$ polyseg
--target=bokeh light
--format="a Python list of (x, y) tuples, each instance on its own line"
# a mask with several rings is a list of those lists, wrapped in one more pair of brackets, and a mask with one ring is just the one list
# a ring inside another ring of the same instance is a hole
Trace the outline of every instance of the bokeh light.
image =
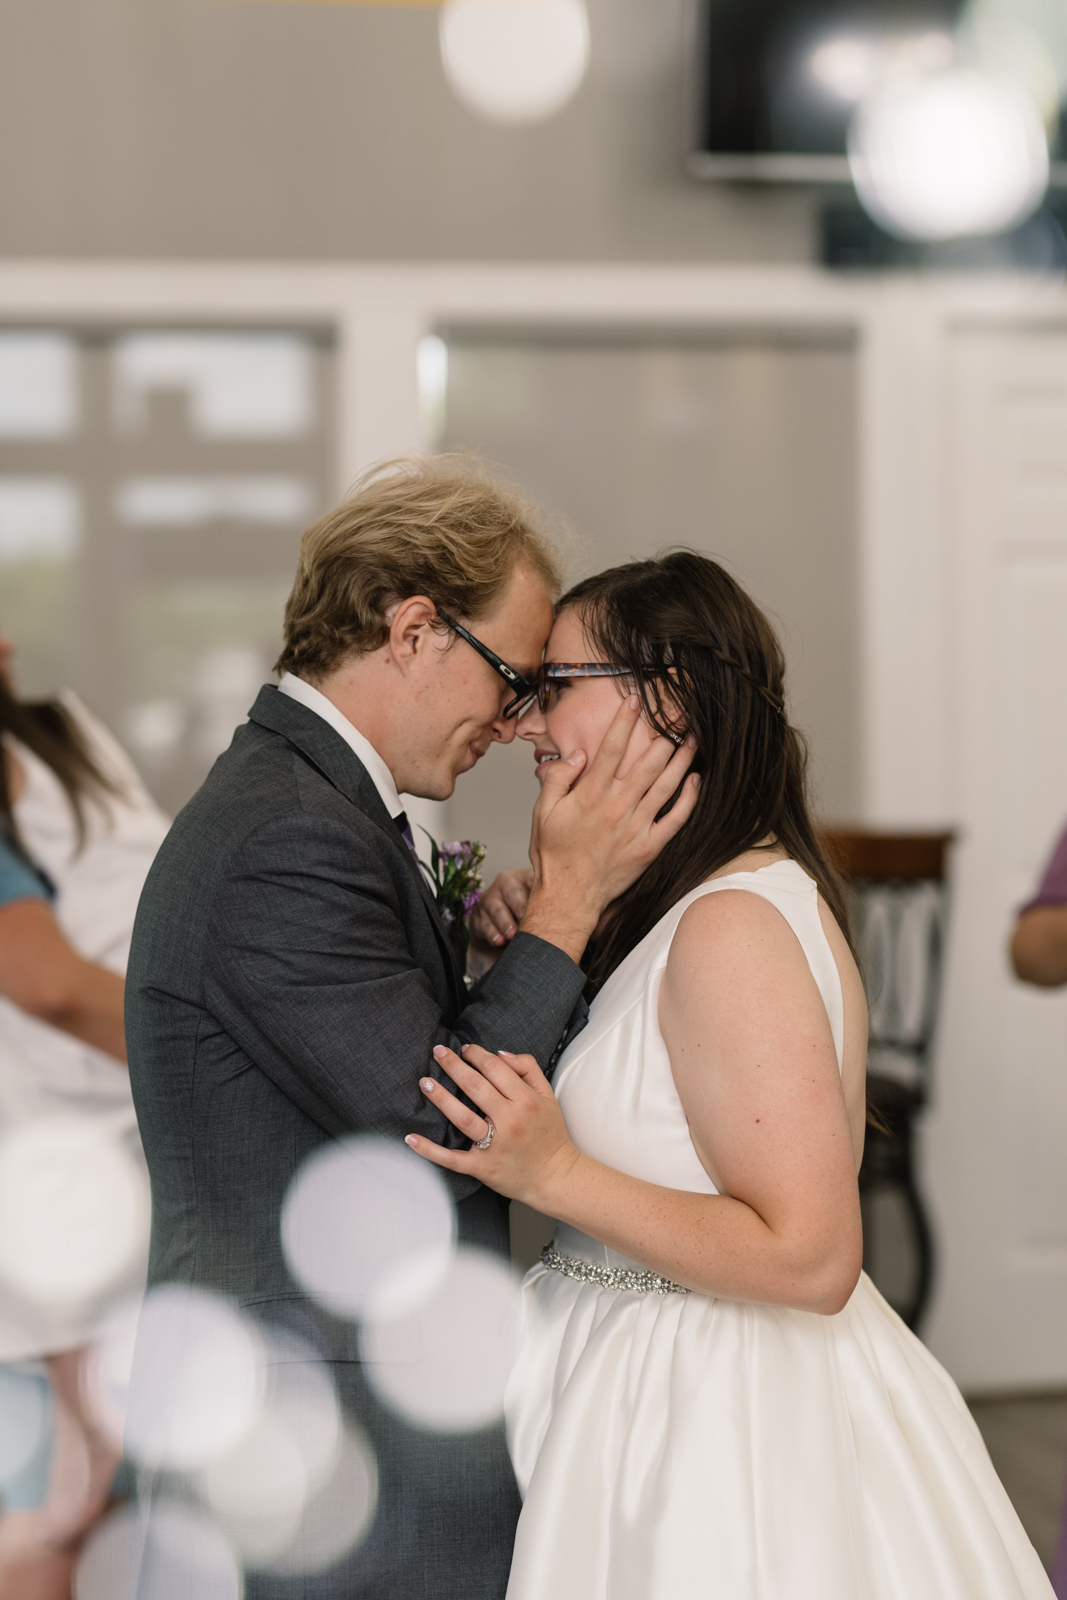
[(252, 1426), (259, 1413), (264, 1381), (263, 1349), (253, 1329), (226, 1301), (197, 1287), (174, 1284), (152, 1288), (145, 1297), (139, 1318), (125, 1432), (126, 1451), (140, 1464), (181, 1470), (201, 1466), (231, 1450)]
[(813, 50), (809, 59), (809, 72), (823, 90), (844, 101), (856, 101), (873, 89), (883, 77), (916, 75), (952, 66), (955, 56), (955, 43), (951, 34), (934, 29), (922, 32), (883, 36), (846, 33), (825, 38)]
[(963, 9), (958, 30), (962, 57), (969, 64), (1015, 77), (1037, 102), (1051, 133), (1059, 113), (1059, 102), (1067, 92), (1067, 7), (1059, 0), (971, 0)]
[(859, 197), (871, 216), (890, 232), (906, 238), (941, 239), (998, 232), (1020, 223), (1038, 207), (1048, 182), (1048, 149), (1043, 121), (1035, 102), (1010, 77), (998, 78), (966, 67), (912, 77), (888, 77), (861, 102), (849, 128), (849, 158)]
[(268, 1376), (264, 1406), (291, 1435), (302, 1460), (308, 1486), (312, 1491), (321, 1486), (331, 1474), (342, 1440), (341, 1410), (329, 1368), (318, 1359), (312, 1348), (290, 1335), (272, 1330), (268, 1338)]
[(138, 1266), (146, 1250), (150, 1216), (149, 1189), (144, 1170), (124, 1144), (91, 1121), (69, 1117), (49, 1117), (23, 1122), (6, 1133), (0, 1143), (0, 1277), (21, 1296), (36, 1303), (57, 1306), (89, 1302), (126, 1280)]
[[(344, 1420), (330, 1369), (310, 1345), (284, 1330), (254, 1326), (222, 1298), (188, 1286), (168, 1285), (149, 1290), (137, 1323), (136, 1351), (132, 1350), (130, 1307), (105, 1323), (86, 1381), (87, 1398), (112, 1437), (120, 1430), (126, 1412), (125, 1443), (129, 1457), (142, 1465), (183, 1475), (184, 1491), (206, 1514), (224, 1546), (245, 1569), (281, 1573), (312, 1573), (333, 1565), (364, 1538), (376, 1511), (378, 1476), (374, 1452), (360, 1429)], [(114, 1558), (105, 1547), (93, 1557), (101, 1568)]]
[(375, 1455), (364, 1433), (350, 1421), (344, 1426), (328, 1477), (308, 1497), (299, 1520), (285, 1547), (264, 1565), (274, 1575), (311, 1574), (331, 1568), (358, 1545), (368, 1533), (373, 1522), (378, 1500), (378, 1476)]
[(81, 1380), (84, 1402), (100, 1429), (120, 1448), (123, 1441), (141, 1300), (140, 1296), (126, 1298), (112, 1308), (98, 1326), (96, 1339), (83, 1366)]
[(440, 18), (440, 45), (446, 78), (457, 97), (478, 115), (496, 123), (513, 124), (536, 122), (557, 113), (572, 97), (585, 77), (589, 56), (589, 26), (583, 0), (446, 0)]
[(481, 1429), (502, 1415), (504, 1390), (515, 1356), (519, 1309), (517, 1280), (504, 1261), (482, 1252), (461, 1248), (449, 1272), (432, 1295), (406, 1317), (362, 1326), (360, 1340), (368, 1380), (382, 1401), (406, 1420), (429, 1430), (446, 1432)]
[(298, 1443), (282, 1421), (266, 1412), (232, 1448), (203, 1471), (201, 1485), (205, 1500), (246, 1564), (257, 1567), (266, 1565), (285, 1550), (296, 1533), (308, 1496), (308, 1476)]
[(213, 1518), (249, 1568), (311, 1573), (331, 1564), (360, 1540), (371, 1522), (377, 1501), (377, 1473), (373, 1454), (362, 1435), (343, 1426), (340, 1407), (329, 1371), (307, 1346), (286, 1335), (266, 1335), (266, 1378), (261, 1409), (253, 1425), (230, 1450), (199, 1473), (196, 1486)]
[(306, 1291), (328, 1310), (344, 1318), (401, 1316), (432, 1292), (448, 1269), (454, 1245), (454, 1213), (446, 1187), (438, 1172), (399, 1141), (395, 1144), (376, 1136), (356, 1136), (320, 1149), (304, 1163), (291, 1184), (282, 1212), (282, 1243), (289, 1270)]
[(964, 62), (981, 70), (1012, 79), (1033, 102), (1041, 115), (1049, 139), (1054, 138), (1059, 111), (1060, 90), (1054, 58), (1043, 39), (1026, 27), (997, 22), (976, 14), (971, 24), (960, 34)]
[(46, 1386), (41, 1378), (9, 1367), (0, 1366), (0, 1489), (20, 1472), (37, 1454), (43, 1445), (50, 1426), (50, 1406)]
[(130, 1600), (135, 1593), (137, 1600), (242, 1600), (243, 1582), (238, 1560), (221, 1534), (207, 1519), (185, 1505), (155, 1502), (148, 1518), (126, 1507), (111, 1513), (91, 1534), (79, 1560), (74, 1583), (74, 1600)]

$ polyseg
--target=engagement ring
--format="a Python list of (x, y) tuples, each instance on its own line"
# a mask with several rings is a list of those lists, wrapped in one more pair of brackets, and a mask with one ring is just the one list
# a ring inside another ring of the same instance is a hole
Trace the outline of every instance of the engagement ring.
[(486, 1136), (480, 1141), (474, 1141), (472, 1147), (481, 1150), (488, 1149), (492, 1142), (495, 1132), (495, 1127), (490, 1118), (486, 1115), (483, 1119), (487, 1122), (488, 1128)]

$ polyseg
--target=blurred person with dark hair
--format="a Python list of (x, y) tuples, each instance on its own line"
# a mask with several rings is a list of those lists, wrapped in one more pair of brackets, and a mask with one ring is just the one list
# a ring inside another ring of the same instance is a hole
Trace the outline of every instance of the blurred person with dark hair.
[(1035, 896), (1021, 908), (1011, 942), (1011, 959), (1016, 976), (1022, 981), (1044, 988), (1055, 988), (1067, 984), (1067, 828), (1057, 842)]
[[(140, 887), (168, 825), (115, 741), (70, 692), (41, 704), (21, 701), (12, 680), (10, 643), (0, 640), (0, 1147), (20, 1131), (56, 1119), (91, 1125), (141, 1158), (127, 1071), (123, 1019), (125, 962)], [(96, 1324), (107, 1308), (100, 1296), (74, 1305), (43, 1304), (0, 1275), (0, 1363), (45, 1363), (52, 1397), (52, 1444), (48, 1486), (43, 1505), (5, 1510), (0, 1527), (0, 1598), (14, 1600), (69, 1595), (71, 1567), (79, 1544), (107, 1502), (120, 1456), (115, 1441), (105, 1436), (86, 1403), (81, 1379)], [(122, 1287), (135, 1289), (144, 1264)]]

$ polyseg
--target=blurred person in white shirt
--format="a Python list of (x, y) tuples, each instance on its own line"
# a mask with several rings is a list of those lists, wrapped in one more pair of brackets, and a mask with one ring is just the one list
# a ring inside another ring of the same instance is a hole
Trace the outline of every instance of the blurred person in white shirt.
[[(28, 1129), (75, 1124), (111, 1142), (133, 1162), (143, 1163), (125, 1061), (123, 1022), (124, 976), (134, 916), (143, 881), (168, 824), (116, 741), (71, 692), (35, 705), (19, 700), (11, 670), (12, 646), (0, 641), (0, 1151)], [(120, 1457), (118, 1443), (99, 1424), (86, 1397), (85, 1372), (95, 1333), (116, 1298), (139, 1289), (146, 1269), (142, 1253), (120, 1282), (71, 1301), (36, 1297), (0, 1270), (0, 1366), (10, 1386), (33, 1381), (34, 1363), (46, 1373), (52, 1396), (52, 1440), (46, 1493), (41, 1504), (5, 1505), (0, 1527), (0, 1600), (52, 1600), (70, 1594), (71, 1570), (79, 1545), (107, 1503)]]

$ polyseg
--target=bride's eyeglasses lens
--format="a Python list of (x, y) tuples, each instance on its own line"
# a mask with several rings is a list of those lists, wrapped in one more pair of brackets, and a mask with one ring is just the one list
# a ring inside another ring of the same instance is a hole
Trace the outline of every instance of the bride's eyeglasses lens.
[(630, 675), (627, 669), (604, 663), (561, 663), (553, 662), (543, 664), (538, 675), (535, 693), (530, 696), (520, 715), (536, 701), (539, 709), (543, 712), (547, 711), (551, 703), (552, 685), (580, 678), (623, 677)]
[[(604, 663), (552, 663), (543, 663), (538, 674), (536, 691), (519, 709), (518, 715), (523, 715), (535, 700), (543, 714), (550, 706), (553, 685), (576, 679), (596, 677), (627, 677), (632, 676), (628, 669)], [(684, 733), (663, 725), (662, 721), (654, 721), (653, 725), (660, 734), (667, 738), (677, 747), (684, 743)]]

